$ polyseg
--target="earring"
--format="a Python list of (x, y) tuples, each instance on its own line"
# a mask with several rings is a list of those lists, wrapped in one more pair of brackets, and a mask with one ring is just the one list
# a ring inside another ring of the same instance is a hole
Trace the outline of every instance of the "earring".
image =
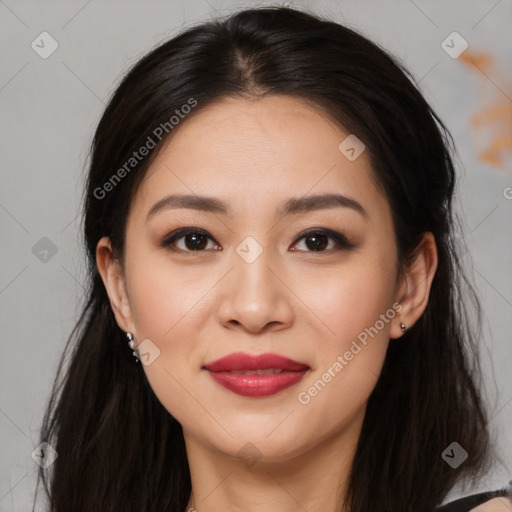
[(406, 329), (406, 328), (405, 324), (401, 322), (400, 326), (401, 328), (402, 333), (405, 333)]
[(127, 331), (126, 336), (128, 340), (128, 344), (129, 346), (133, 351), (133, 356), (134, 356), (137, 363), (139, 362), (138, 355), (138, 349), (133, 350), (134, 349), (135, 344), (132, 333), (128, 332)]

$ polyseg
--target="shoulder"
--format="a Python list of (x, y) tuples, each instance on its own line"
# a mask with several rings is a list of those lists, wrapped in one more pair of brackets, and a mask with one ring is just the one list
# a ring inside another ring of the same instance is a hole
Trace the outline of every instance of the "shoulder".
[(512, 505), (511, 501), (506, 498), (501, 497), (499, 498), (495, 498), (483, 503), (475, 508), (471, 508), (469, 512), (508, 512), (512, 511)]
[(512, 512), (512, 480), (504, 487), (497, 490), (478, 493), (458, 499), (435, 509), (435, 512)]

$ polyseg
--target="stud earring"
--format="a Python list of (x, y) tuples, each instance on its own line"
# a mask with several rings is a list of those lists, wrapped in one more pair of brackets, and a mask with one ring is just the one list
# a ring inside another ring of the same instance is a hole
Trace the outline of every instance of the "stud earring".
[(128, 344), (129, 346), (133, 351), (133, 355), (135, 358), (137, 363), (139, 362), (138, 353), (138, 349), (133, 350), (134, 349), (135, 343), (132, 333), (128, 332), (127, 331), (126, 336), (128, 340)]
[(401, 322), (400, 326), (401, 328), (402, 333), (405, 333), (406, 329), (406, 328), (405, 324)]

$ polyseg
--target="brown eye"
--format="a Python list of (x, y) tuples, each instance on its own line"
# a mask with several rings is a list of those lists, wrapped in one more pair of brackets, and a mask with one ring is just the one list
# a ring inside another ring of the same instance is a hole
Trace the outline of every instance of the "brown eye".
[[(305, 239), (306, 252), (328, 252), (332, 250), (351, 249), (354, 245), (349, 242), (344, 235), (330, 230), (322, 229), (313, 229), (303, 234), (298, 240)], [(329, 248), (329, 241), (335, 242)]]
[[(173, 251), (194, 252), (192, 251), (201, 252), (207, 249), (209, 239), (212, 241), (214, 240), (204, 231), (197, 228), (185, 228), (176, 231), (162, 241), (161, 246), (166, 247)], [(174, 248), (179, 240), (183, 240), (181, 247)], [(218, 247), (216, 244), (213, 248)]]

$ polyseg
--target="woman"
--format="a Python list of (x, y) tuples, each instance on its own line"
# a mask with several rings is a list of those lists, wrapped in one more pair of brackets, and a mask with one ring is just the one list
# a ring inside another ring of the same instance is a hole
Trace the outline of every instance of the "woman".
[[(470, 305), (480, 314), (478, 299), (461, 271), (455, 232), (457, 219), (452, 209), (455, 178), (449, 134), (398, 63), (385, 51), (345, 26), (293, 9), (276, 7), (243, 11), (228, 18), (193, 27), (150, 52), (127, 74), (108, 104), (94, 137), (85, 201), (84, 235), (89, 261), (90, 286), (87, 304), (67, 346), (72, 349), (68, 368), (60, 367), (40, 437), (58, 452), (50, 479), (40, 470), (52, 511), (295, 511), (431, 511), (440, 506), (451, 487), (466, 478), (474, 482), (489, 469), (493, 457), (487, 429), (488, 414), (481, 397), (477, 346), (479, 322), (471, 326)], [(491, 510), (506, 490), (441, 510)]]

